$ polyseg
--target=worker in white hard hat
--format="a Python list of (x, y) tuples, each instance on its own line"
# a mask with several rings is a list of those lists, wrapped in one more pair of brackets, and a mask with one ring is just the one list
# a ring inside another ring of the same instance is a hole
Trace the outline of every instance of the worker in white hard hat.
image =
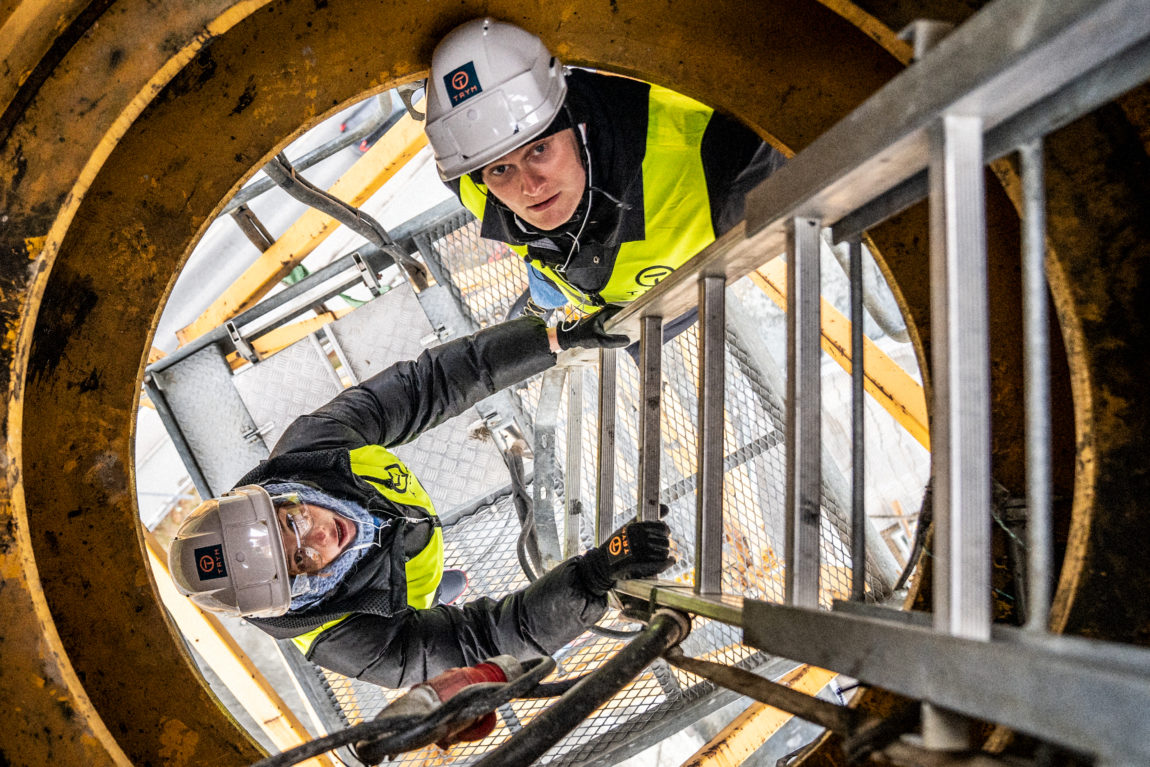
[(782, 155), (741, 124), (690, 98), (661, 87), (622, 77), (565, 68), (534, 35), (513, 25), (484, 17), (463, 24), (444, 36), (434, 51), (427, 86), (427, 133), (441, 176), (482, 223), (481, 236), (507, 243), (527, 261), (532, 303), (547, 310), (569, 303), (586, 313), (637, 298), (743, 218), (745, 194), (784, 162)]
[(603, 616), (607, 593), (618, 578), (651, 577), (671, 565), (669, 530), (663, 522), (632, 522), (602, 544), (557, 566), (525, 589), (494, 600), (483, 596), (460, 606), (443, 604), (444, 582), (443, 534), (431, 500), (416, 477), (390, 449), (463, 412), (483, 398), (550, 368), (562, 349), (622, 346), (629, 339), (603, 330), (608, 311), (565, 328), (547, 328), (538, 317), (522, 317), (427, 350), (415, 360), (400, 362), (341, 393), (321, 409), (292, 421), (266, 460), (242, 477), (231, 492), (204, 502), (181, 524), (168, 555), (177, 588), (203, 608), (244, 617), (276, 638), (289, 638), (312, 662), (341, 674), (393, 688), (413, 685), (450, 668), (469, 666), (503, 653), (523, 659), (555, 652)]

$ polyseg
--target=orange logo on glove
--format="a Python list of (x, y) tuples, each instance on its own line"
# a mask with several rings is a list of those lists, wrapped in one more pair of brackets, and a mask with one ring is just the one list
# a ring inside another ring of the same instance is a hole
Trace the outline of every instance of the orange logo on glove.
[(629, 554), (629, 543), (625, 530), (611, 538), (608, 544), (608, 553), (613, 558), (624, 556)]

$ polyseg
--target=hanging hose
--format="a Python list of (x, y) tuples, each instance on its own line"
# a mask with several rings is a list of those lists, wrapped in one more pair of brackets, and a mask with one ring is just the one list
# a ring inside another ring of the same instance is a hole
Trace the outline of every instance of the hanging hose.
[(581, 723), (596, 709), (620, 691), (654, 660), (686, 637), (690, 630), (690, 620), (685, 614), (660, 608), (654, 615), (650, 623), (637, 637), (601, 666), (573, 687), (550, 707), (532, 720), (519, 732), (475, 763), (472, 767), (500, 767), (531, 764)]
[(297, 173), (282, 151), (262, 168), (266, 175), (288, 194), (299, 201), (335, 219), (389, 254), (402, 269), (417, 292), (426, 289), (428, 285), (428, 277), (426, 268), (397, 245), (383, 226), (371, 216), (312, 184)]

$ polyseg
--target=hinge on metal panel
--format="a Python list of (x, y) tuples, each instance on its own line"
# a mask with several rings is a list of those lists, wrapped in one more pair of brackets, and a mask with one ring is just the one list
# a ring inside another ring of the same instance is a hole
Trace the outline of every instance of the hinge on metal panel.
[(234, 346), (237, 353), (244, 359), (251, 363), (255, 363), (260, 361), (259, 355), (247, 340), (243, 338), (234, 322), (229, 320), (225, 323), (225, 327)]
[(425, 336), (420, 339), (421, 346), (429, 347), (437, 343), (441, 343), (452, 337), (452, 331), (445, 325), (440, 325), (434, 329), (432, 333)]
[(352, 255), (353, 261), (360, 274), (363, 281), (371, 293), (373, 297), (378, 297), (381, 293), (381, 287), (377, 275), (359, 251), (355, 251)]
[(469, 438), (483, 440), (492, 438), (502, 454), (516, 454), (525, 459), (533, 459), (533, 452), (517, 422), (513, 419), (509, 422), (505, 421), (499, 413), (489, 413), (470, 425), (468, 429)]
[(269, 422), (261, 426), (254, 426), (241, 433), (241, 437), (248, 443), (254, 443), (272, 431), (275, 425), (274, 422)]

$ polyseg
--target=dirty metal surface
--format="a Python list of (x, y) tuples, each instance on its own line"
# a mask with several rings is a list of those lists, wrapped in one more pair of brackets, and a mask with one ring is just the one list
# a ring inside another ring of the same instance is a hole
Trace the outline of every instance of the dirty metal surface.
[(229, 491), (246, 470), (268, 456), (268, 447), (258, 433), (261, 424), (266, 422), (267, 413), (251, 410), (233, 382), (233, 373), (220, 349), (213, 345), (156, 374), (155, 378), (213, 494)]
[[(594, 5), (557, 1), (346, 3), (342, 4), (113, 1), (84, 35), (69, 36), (62, 56), (0, 122), (0, 304), (6, 408), (0, 417), (7, 449), (0, 489), (0, 613), (4, 618), (0, 698), (22, 701), (2, 746), (14, 764), (250, 764), (258, 751), (222, 712), (197, 678), (159, 608), (142, 555), (132, 493), (131, 436), (141, 364), (159, 306), (178, 266), (222, 200), (297, 133), (355, 99), (422, 74), (436, 37), (464, 19), (487, 13), (537, 30), (560, 57), (664, 83), (741, 117), (789, 152), (803, 147), (897, 72), (900, 64), (859, 31), (813, 0), (754, 5), (728, 0), (667, 8), (651, 0)], [(1051, 244), (1057, 259), (1052, 278), (1062, 332), (1068, 347), (1078, 445), (1070, 569), (1063, 574), (1056, 617), (1067, 628), (1125, 641), (1145, 641), (1147, 603), (1128, 598), (1146, 586), (1145, 557), (1131, 561), (1128, 541), (1146, 538), (1146, 516), (1134, 507), (1145, 494), (1146, 383), (1138, 353), (1145, 348), (1146, 258), (1132, 235), (1148, 198), (1128, 175), (1098, 168), (1119, 141), (1105, 120), (1074, 137), (1076, 148), (1099, 149), (1059, 160), (1053, 184), (1074, 183), (1080, 191), (1052, 198)], [(912, 212), (871, 233), (920, 340), (925, 338), (925, 223)], [(1017, 355), (994, 352), (995, 381), (1007, 381), (996, 401), (996, 463), (1017, 472), (1018, 443), (1007, 439), (1017, 414)], [(993, 254), (1018, 226), (992, 199), (992, 274), (1005, 280), (990, 301), (1011, 316), (1017, 260)]]

